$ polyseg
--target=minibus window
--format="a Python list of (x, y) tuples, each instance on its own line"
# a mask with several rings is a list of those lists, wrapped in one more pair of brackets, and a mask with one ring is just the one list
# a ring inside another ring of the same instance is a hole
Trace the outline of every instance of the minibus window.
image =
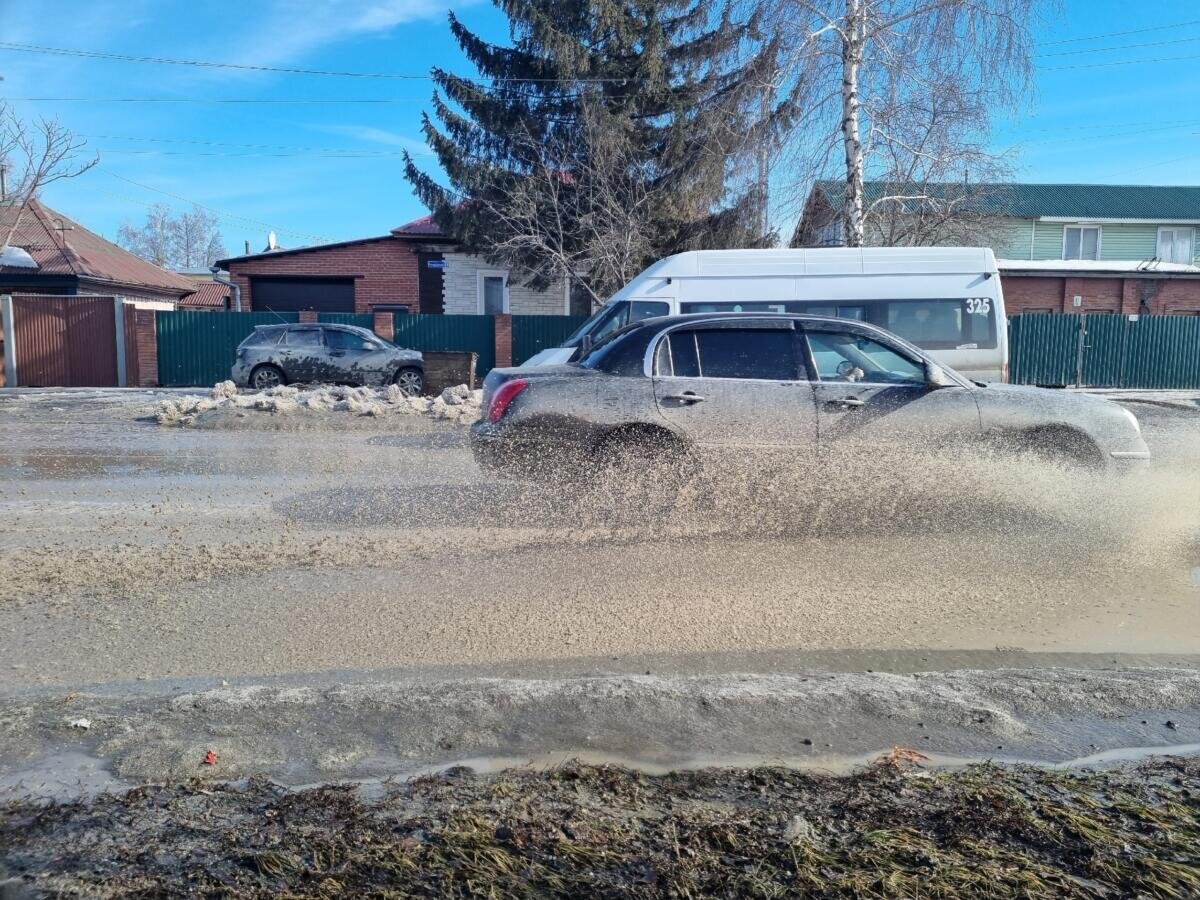
[(565, 343), (569, 346), (577, 346), (585, 335), (590, 335), (594, 344), (599, 342), (612, 333), (626, 325), (657, 316), (668, 315), (670, 306), (664, 301), (627, 301), (607, 305), (595, 314), (575, 331)]
[(770, 312), (781, 313), (798, 311), (796, 303), (754, 301), (731, 301), (729, 302), (686, 302), (680, 304), (680, 312), (685, 314), (694, 313), (751, 312)]
[(996, 347), (995, 318), (995, 304), (991, 298), (888, 301), (884, 303), (884, 327), (920, 347), (928, 349), (979, 349)]

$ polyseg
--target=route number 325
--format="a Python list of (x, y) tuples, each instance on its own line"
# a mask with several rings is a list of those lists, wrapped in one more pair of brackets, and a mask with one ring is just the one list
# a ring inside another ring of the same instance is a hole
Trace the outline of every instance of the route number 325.
[(967, 310), (968, 314), (977, 315), (986, 315), (990, 313), (991, 309), (991, 303), (990, 298), (970, 298), (966, 300)]

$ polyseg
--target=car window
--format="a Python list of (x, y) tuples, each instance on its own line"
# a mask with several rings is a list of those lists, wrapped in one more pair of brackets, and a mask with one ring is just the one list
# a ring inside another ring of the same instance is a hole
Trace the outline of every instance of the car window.
[(262, 347), (275, 345), (279, 340), (283, 332), (281, 328), (258, 328), (242, 342), (241, 347)]
[(683, 377), (695, 377), (782, 380), (797, 380), (797, 371), (794, 332), (790, 330), (766, 329), (698, 329), (673, 332), (663, 341), (669, 345), (658, 353), (659, 373)]
[(855, 333), (808, 332), (808, 340), (820, 380), (829, 381), (907, 384), (925, 382), (924, 366), (873, 339)]
[(322, 346), (321, 330), (316, 328), (287, 330), (284, 344), (290, 348), (313, 348)]
[(378, 349), (376, 343), (362, 335), (338, 329), (326, 329), (325, 334), (325, 342), (331, 349), (350, 350)]

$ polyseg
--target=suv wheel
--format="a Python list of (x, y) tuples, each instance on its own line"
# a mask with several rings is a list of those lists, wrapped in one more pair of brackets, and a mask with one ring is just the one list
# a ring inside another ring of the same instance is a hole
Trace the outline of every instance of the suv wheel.
[(286, 383), (283, 372), (278, 367), (271, 365), (262, 365), (254, 370), (250, 378), (250, 383), (253, 388), (260, 390), (264, 390), (279, 386)]
[(394, 382), (406, 396), (420, 396), (424, 387), (422, 370), (415, 368), (408, 367), (399, 369), (395, 376)]

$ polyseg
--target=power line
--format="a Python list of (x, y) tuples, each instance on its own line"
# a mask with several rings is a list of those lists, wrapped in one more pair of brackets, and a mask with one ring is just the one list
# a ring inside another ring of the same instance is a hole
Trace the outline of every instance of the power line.
[(292, 152), (231, 152), (185, 151), (139, 149), (98, 148), (97, 152), (105, 154), (151, 156), (204, 157), (235, 158), (296, 158), (300, 157), (312, 159), (392, 159), (402, 156), (404, 151), (381, 151), (377, 153), (365, 152), (332, 154)]
[(1037, 67), (1040, 71), (1057, 71), (1111, 67), (1141, 64), (1167, 62), (1200, 59), (1200, 54), (1191, 55), (1133, 60), (1126, 60), (1109, 62), (1067, 65), (1063, 66), (1045, 67), (1041, 66)]
[(1050, 46), (1094, 40), (1112, 37), (1117, 37), (1192, 26), (1200, 24), (1200, 20), (1189, 20), (1191, 21), (1178, 22), (1124, 31), (1104, 33), (1081, 37), (1051, 41), (1039, 42), (1039, 46)]
[(1133, 44), (1128, 44), (1097, 48), (1090, 48), (1043, 54), (1039, 54), (1036, 58), (1045, 58), (1067, 56), (1083, 54), (1111, 52), (1119, 50), (1136, 49), (1172, 45), (1184, 43), (1192, 43), (1200, 41), (1200, 36), (1170, 40)]
[(150, 98), (142, 97), (120, 98), (80, 97), (15, 97), (7, 99), (22, 102), (105, 103), (156, 103), (173, 104), (177, 103), (216, 104), (376, 104), (425, 103), (427, 98), (383, 98), (371, 99), (347, 98), (275, 99), (249, 98)]
[(206, 146), (299, 151), (326, 152), (372, 152), (367, 148), (333, 148), (287, 145), (225, 142), (195, 139), (101, 134), (94, 134), (86, 137), (93, 140), (115, 140), (160, 143), (182, 144)]
[(292, 235), (321, 243), (329, 243), (333, 240), (326, 236), (310, 234), (276, 226), (203, 204), (189, 198), (142, 183), (118, 174), (107, 169), (102, 166), (96, 166), (97, 170), (109, 176), (140, 188), (154, 192), (173, 199), (193, 205), (227, 219), (239, 221), (262, 228)]
[[(327, 70), (247, 64), (136, 55), (10, 42), (0, 42), (0, 50), (59, 55), (142, 63), (304, 75), (419, 81), (434, 80), (431, 74), (415, 74)], [(492, 79), (507, 82), (594, 82), (599, 83), (628, 81), (642, 79), (618, 78), (532, 78), (509, 76)]]

